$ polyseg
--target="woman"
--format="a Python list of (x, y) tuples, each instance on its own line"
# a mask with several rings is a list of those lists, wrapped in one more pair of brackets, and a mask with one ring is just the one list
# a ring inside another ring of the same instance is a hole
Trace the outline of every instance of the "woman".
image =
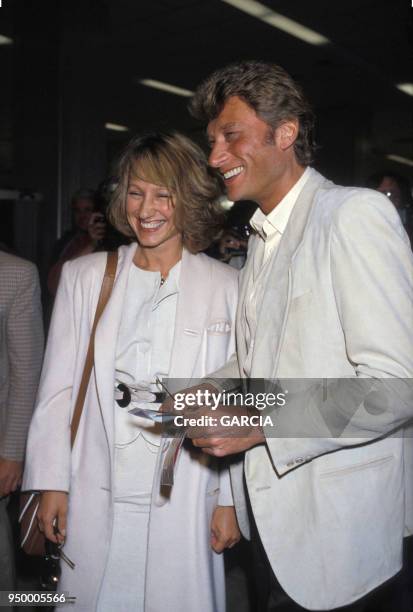
[[(149, 420), (134, 416), (116, 403), (115, 387), (121, 382), (133, 390), (152, 387), (157, 378), (182, 378), (182, 387), (186, 387), (190, 378), (203, 376), (226, 362), (234, 347), (233, 321), (236, 307), (236, 273), (230, 267), (197, 253), (208, 246), (218, 229), (217, 180), (210, 176), (201, 150), (180, 134), (156, 134), (133, 139), (119, 161), (119, 184), (109, 211), (113, 223), (126, 235), (135, 235), (137, 243), (119, 249), (118, 269), (112, 294), (96, 331), (95, 364), (74, 449), (70, 453), (69, 424), (77, 392), (107, 257), (99, 252), (65, 264), (51, 324), (37, 406), (29, 434), (24, 490), (42, 490), (38, 522), (48, 538), (65, 544), (65, 554), (77, 564), (74, 571), (62, 564), (61, 589), (78, 598), (74, 610), (107, 612), (141, 610), (218, 611), (225, 610), (223, 560), (215, 551), (234, 544), (239, 537), (226, 471), (221, 476), (218, 466), (190, 446), (181, 452), (169, 499), (160, 495), (159, 486), (152, 486), (160, 439), (159, 429)], [(59, 532), (54, 536), (53, 522), (56, 518)]]

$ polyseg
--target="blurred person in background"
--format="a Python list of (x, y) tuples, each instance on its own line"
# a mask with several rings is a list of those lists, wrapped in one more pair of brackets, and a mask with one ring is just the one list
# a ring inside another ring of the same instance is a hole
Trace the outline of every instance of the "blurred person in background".
[(253, 231), (249, 223), (250, 219), (257, 208), (257, 206), (254, 202), (235, 202), (226, 215), (226, 221), (223, 234), (219, 241), (218, 250), (219, 253), (218, 258), (225, 263), (227, 263), (236, 269), (242, 269), (245, 263), (247, 255), (249, 237)]
[(371, 175), (367, 182), (367, 186), (380, 192), (387, 196), (396, 208), (412, 244), (413, 236), (413, 202), (409, 182), (406, 178), (396, 173), (386, 171), (382, 171)]
[(79, 190), (73, 195), (71, 203), (72, 217), (72, 229), (66, 232), (56, 243), (53, 249), (52, 258), (52, 264), (48, 274), (47, 285), (51, 295), (55, 296), (60, 278), (62, 267), (65, 262), (96, 251), (100, 246), (106, 234), (106, 224), (104, 214), (98, 209), (97, 200), (97, 194), (92, 190)]

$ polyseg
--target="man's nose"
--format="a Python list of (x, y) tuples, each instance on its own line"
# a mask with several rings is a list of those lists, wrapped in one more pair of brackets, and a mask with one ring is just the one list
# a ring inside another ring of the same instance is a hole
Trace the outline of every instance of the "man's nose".
[(225, 145), (220, 143), (215, 143), (212, 147), (209, 155), (208, 162), (210, 166), (214, 168), (218, 168), (222, 167), (227, 159), (228, 155)]

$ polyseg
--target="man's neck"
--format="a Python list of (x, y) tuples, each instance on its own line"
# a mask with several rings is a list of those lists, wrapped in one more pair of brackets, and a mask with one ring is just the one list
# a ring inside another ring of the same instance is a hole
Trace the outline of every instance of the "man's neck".
[(285, 168), (282, 174), (270, 193), (259, 202), (257, 202), (260, 208), (265, 215), (268, 215), (283, 199), (298, 181), (306, 170), (306, 167), (300, 165), (294, 161)]

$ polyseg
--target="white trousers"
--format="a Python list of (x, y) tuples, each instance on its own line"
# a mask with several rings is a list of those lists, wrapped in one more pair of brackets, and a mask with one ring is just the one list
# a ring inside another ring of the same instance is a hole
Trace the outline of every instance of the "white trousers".
[(144, 612), (145, 578), (149, 516), (152, 485), (158, 447), (140, 436), (131, 443), (126, 445), (115, 445), (114, 508), (114, 521), (110, 549), (97, 607), (98, 612)]

